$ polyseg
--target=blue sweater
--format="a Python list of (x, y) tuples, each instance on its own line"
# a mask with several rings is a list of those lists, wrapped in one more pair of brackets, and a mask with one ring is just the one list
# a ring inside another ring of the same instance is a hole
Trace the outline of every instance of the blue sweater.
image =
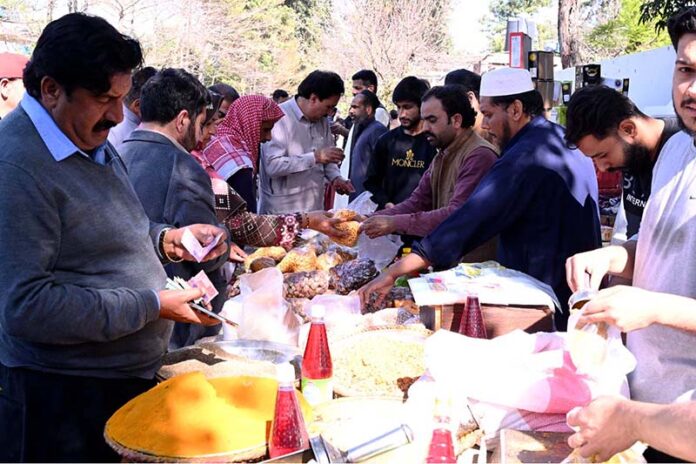
[(152, 289), (163, 289), (166, 277), (154, 248), (153, 239), (162, 227), (152, 227), (128, 180), (122, 163), (111, 146), (107, 146), (106, 165), (101, 165), (78, 153), (59, 161), (53, 158), (24, 109), (18, 108), (0, 123), (0, 241), (0, 363), (10, 367), (24, 367), (42, 371), (107, 378), (153, 377), (167, 346), (173, 323), (159, 319), (158, 299)]
[[(414, 251), (440, 269), (454, 266), (461, 256), (499, 234), (498, 260), (502, 265), (528, 274), (551, 286), (562, 304), (566, 303), (570, 295), (565, 273), (565, 260), (572, 255), (597, 248), (601, 243), (597, 202), (598, 186), (592, 162), (578, 151), (568, 149), (564, 143), (563, 128), (538, 116), (520, 130), (510, 142), (501, 156), (465, 203), (433, 232), (414, 247)], [(565, 331), (568, 313), (556, 313), (556, 327)]]
[[(210, 179), (206, 172), (191, 155), (175, 145), (165, 136), (156, 132), (145, 130), (135, 130), (120, 146), (119, 151), (127, 168), (129, 178), (151, 221), (180, 227), (200, 223), (218, 225), (214, 207), (214, 196)], [(228, 255), (226, 254), (214, 260), (201, 263), (190, 262), (172, 263), (164, 267), (170, 277), (177, 276), (187, 280), (202, 270), (206, 273), (220, 294), (212, 302), (213, 311), (220, 312), (226, 296), (226, 283), (221, 270), (222, 265), (226, 262)], [(177, 323), (170, 344), (170, 348), (177, 348), (191, 344), (203, 336), (215, 335), (220, 330), (219, 326), (208, 328), (198, 325)]]

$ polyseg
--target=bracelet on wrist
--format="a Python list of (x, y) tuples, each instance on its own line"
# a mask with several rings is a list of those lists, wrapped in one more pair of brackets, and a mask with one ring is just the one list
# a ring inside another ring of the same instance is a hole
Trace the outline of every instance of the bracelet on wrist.
[(169, 227), (163, 229), (160, 233), (158, 239), (158, 250), (162, 258), (172, 263), (178, 263), (183, 261), (183, 258), (173, 258), (169, 256), (166, 252), (164, 248), (164, 244), (166, 233), (174, 229)]

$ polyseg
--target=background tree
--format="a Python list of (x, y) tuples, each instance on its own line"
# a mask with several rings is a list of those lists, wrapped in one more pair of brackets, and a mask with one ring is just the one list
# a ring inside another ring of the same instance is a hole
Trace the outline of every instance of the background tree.
[(641, 22), (641, 0), (622, 0), (620, 9), (615, 17), (591, 30), (587, 37), (586, 43), (588, 51), (587, 56), (588, 60), (596, 60), (602, 58), (613, 57), (629, 53), (634, 53), (654, 48), (668, 45), (670, 42), (668, 34), (663, 30), (657, 32), (655, 28), (655, 21)]
[(540, 49), (550, 42), (556, 43), (556, 27), (550, 17), (544, 18), (539, 14), (542, 10), (551, 8), (553, 4), (553, 0), (493, 0), (490, 5), (490, 11), (484, 21), (484, 29), (490, 40), (490, 51), (495, 52), (500, 52), (504, 50), (505, 46), (507, 20), (523, 17), (529, 18), (535, 20), (538, 35), (537, 40), (533, 45), (533, 48)]
[(683, 8), (687, 7), (696, 6), (696, 1), (692, 0), (648, 0), (643, 2), (641, 9), (641, 21), (646, 24), (653, 24), (658, 32), (666, 29), (667, 20)]
[(450, 0), (345, 0), (334, 2), (332, 28), (325, 31), (320, 63), (324, 68), (334, 70), (347, 79), (356, 71), (363, 68), (373, 69), (379, 78), (379, 98), (390, 102), (391, 93), (398, 80), (410, 74), (418, 74), (430, 69), (447, 53), (451, 46), (447, 28), (447, 16), (450, 9)]

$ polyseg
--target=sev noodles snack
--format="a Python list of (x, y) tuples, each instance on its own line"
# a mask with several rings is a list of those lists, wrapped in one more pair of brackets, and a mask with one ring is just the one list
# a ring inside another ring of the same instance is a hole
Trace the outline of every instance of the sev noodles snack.
[(424, 346), (419, 342), (378, 336), (361, 339), (348, 349), (344, 349), (334, 357), (334, 378), (335, 384), (345, 386), (358, 395), (373, 396), (392, 396), (399, 397), (403, 394), (398, 385), (398, 379), (406, 377), (419, 377), (425, 371)]

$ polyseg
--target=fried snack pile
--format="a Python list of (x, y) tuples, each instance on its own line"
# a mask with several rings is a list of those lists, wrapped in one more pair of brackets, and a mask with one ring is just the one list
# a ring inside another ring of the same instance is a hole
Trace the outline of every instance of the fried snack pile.
[(325, 293), (329, 287), (329, 273), (326, 271), (312, 271), (308, 272), (297, 272), (284, 275), (284, 289), (286, 298), (310, 298)]
[(332, 240), (336, 243), (350, 247), (356, 246), (358, 241), (360, 224), (356, 219), (360, 216), (354, 211), (346, 209), (342, 209), (334, 212), (333, 217), (340, 220), (342, 222), (338, 224), (337, 223), (336, 228), (343, 231), (345, 231), (349, 234), (344, 238), (332, 237)]
[[(166, 457), (193, 457), (217, 453), (227, 453), (263, 445), (266, 441), (267, 431), (267, 422), (273, 419), (278, 384), (274, 379), (254, 377), (235, 377), (207, 379), (199, 371), (174, 377), (160, 384), (130, 401), (116, 412), (106, 424), (106, 434), (112, 439), (122, 445), (135, 450)], [(298, 398), (306, 420), (311, 420), (311, 409), (298, 391)]]
[(332, 240), (337, 243), (343, 245), (350, 247), (354, 247), (357, 245), (359, 234), (360, 223), (356, 221), (348, 221), (336, 225), (336, 229), (347, 232), (347, 235), (344, 237), (332, 237)]
[(317, 270), (317, 257), (314, 249), (304, 248), (296, 248), (287, 253), (287, 254), (277, 266), (282, 273), (299, 272), (307, 272)]
[(339, 219), (340, 221), (344, 222), (353, 220), (358, 216), (356, 212), (352, 210), (346, 209), (340, 209), (333, 213), (333, 218)]
[(275, 246), (273, 247), (265, 247), (259, 248), (247, 257), (244, 264), (247, 271), (251, 269), (251, 265), (256, 259), (265, 257), (273, 259), (277, 263), (284, 259), (287, 253), (283, 247)]
[(332, 268), (344, 262), (343, 258), (337, 251), (331, 250), (323, 254), (318, 257), (317, 266), (319, 270), (328, 271)]

